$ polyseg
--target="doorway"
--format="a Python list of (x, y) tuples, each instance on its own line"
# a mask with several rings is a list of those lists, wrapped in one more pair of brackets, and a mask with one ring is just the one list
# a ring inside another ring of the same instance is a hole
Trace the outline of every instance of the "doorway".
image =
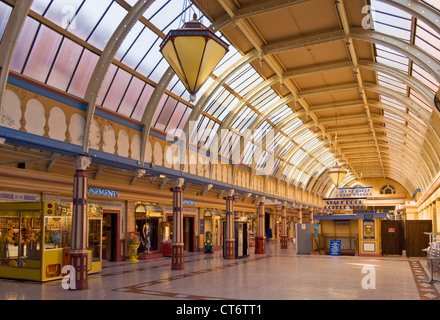
[(193, 252), (194, 250), (194, 217), (184, 217), (184, 250), (187, 251)]
[(402, 255), (404, 238), (403, 227), (403, 221), (395, 220), (383, 220), (381, 225), (382, 245), (382, 254), (387, 254)]
[(429, 235), (425, 233), (432, 232), (432, 220), (408, 220), (405, 222), (406, 236), (406, 253), (407, 257), (426, 257), (426, 253), (425, 249), (429, 247)]
[(103, 229), (102, 250), (103, 260), (114, 261), (118, 261), (118, 213), (103, 212)]

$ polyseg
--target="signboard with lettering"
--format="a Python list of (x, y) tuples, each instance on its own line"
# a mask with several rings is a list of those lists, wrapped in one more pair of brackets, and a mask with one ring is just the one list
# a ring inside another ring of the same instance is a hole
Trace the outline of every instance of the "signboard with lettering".
[(343, 198), (356, 198), (360, 199), (370, 197), (374, 194), (372, 194), (373, 187), (355, 187), (353, 188), (342, 188), (338, 189), (338, 197)]
[(119, 191), (103, 189), (98, 188), (94, 188), (90, 187), (88, 190), (88, 194), (91, 195), (101, 196), (114, 198), (118, 198), (120, 194)]
[(338, 256), (340, 255), (341, 243), (343, 241), (339, 240), (331, 240), (330, 243), (330, 248), (329, 255), (334, 256)]

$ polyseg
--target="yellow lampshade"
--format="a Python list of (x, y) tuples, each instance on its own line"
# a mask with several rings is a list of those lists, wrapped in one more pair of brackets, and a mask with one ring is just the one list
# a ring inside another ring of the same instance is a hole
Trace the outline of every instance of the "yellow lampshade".
[(347, 171), (341, 167), (336, 164), (336, 166), (328, 170), (328, 175), (334, 184), (338, 187), (344, 178), (347, 174)]
[(171, 30), (162, 43), (160, 47), (161, 53), (168, 62), (191, 95), (192, 99), (207, 79), (211, 73), (228, 51), (228, 45), (198, 21), (196, 15), (193, 20), (184, 24), (183, 28), (176, 30)]

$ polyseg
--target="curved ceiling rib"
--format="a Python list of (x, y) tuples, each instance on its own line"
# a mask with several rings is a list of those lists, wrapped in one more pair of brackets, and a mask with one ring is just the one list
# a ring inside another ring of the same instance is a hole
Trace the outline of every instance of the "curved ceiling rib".
[(8, 22), (4, 31), (2, 40), (0, 44), (0, 77), (0, 119), (1, 121), (3, 110), (3, 99), (11, 62), (17, 41), (16, 40), (20, 34), (25, 20), (32, 4), (32, 0), (25, 0), (16, 4), (11, 11)]

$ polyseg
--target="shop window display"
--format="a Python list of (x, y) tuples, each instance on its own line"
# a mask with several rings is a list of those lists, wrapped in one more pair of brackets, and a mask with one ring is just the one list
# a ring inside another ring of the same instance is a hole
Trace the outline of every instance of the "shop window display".
[(40, 212), (28, 211), (0, 211), (0, 264), (4, 266), (23, 268), (38, 268), (41, 257), (41, 221)]
[[(0, 277), (38, 281), (45, 281), (58, 279), (62, 277), (61, 271), (63, 266), (70, 264), (70, 254), (72, 231), (72, 204), (40, 203), (0, 203)], [(101, 271), (102, 215), (102, 206), (89, 205), (87, 214), (88, 218), (88, 231), (89, 273)]]

